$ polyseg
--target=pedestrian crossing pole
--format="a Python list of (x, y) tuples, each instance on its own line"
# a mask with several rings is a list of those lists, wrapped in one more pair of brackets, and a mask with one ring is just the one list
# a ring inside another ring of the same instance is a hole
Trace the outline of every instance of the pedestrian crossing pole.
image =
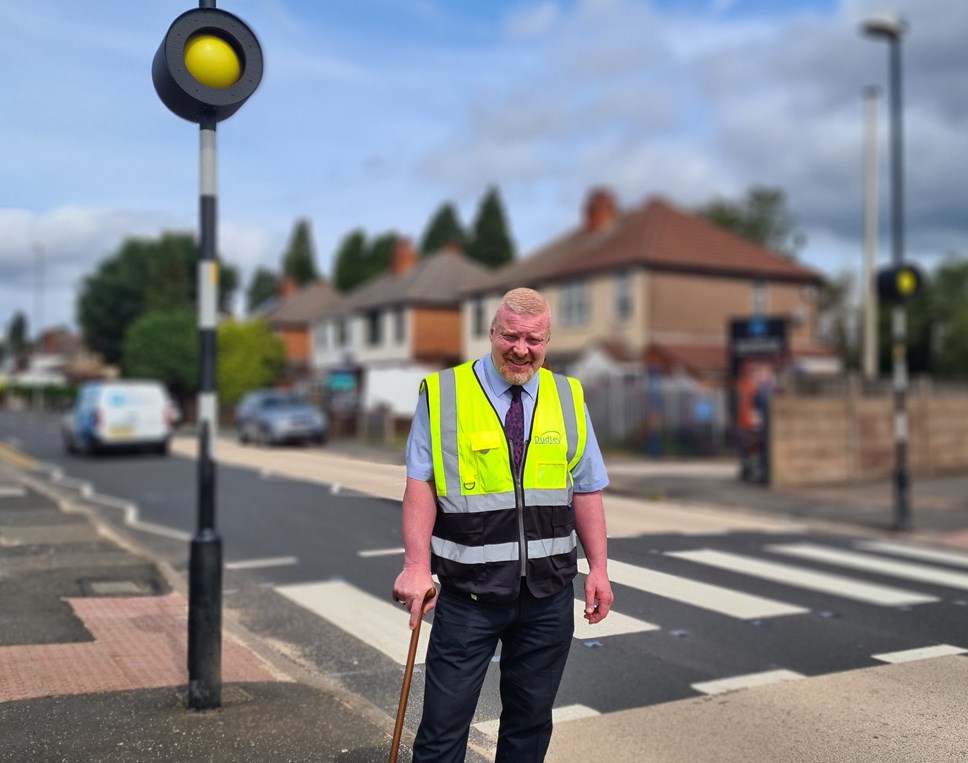
[(181, 14), (170, 27), (152, 62), (152, 79), (162, 102), (177, 115), (200, 125), (200, 215), (198, 289), (199, 384), (198, 401), (198, 529), (191, 542), (189, 568), (188, 655), (188, 708), (196, 710), (214, 709), (221, 706), (222, 540), (215, 527), (216, 465), (212, 449), (217, 436), (218, 412), (216, 389), (216, 338), (218, 294), (216, 160), (216, 124), (234, 114), (255, 90), (261, 80), (263, 66), (261, 47), (250, 29), (237, 17), (215, 8), (215, 0), (200, 0), (199, 8)]

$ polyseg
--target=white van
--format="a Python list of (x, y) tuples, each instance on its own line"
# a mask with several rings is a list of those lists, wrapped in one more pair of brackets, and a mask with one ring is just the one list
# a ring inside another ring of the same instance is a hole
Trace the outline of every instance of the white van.
[(167, 454), (175, 420), (176, 409), (164, 386), (156, 380), (120, 380), (84, 382), (79, 388), (77, 397), (71, 411), (63, 417), (62, 432), (64, 446), (68, 452), (90, 454), (113, 448), (145, 448), (161, 454)]

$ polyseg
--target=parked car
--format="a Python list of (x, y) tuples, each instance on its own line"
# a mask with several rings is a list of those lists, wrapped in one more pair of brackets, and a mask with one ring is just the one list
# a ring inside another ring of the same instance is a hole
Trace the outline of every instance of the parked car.
[(110, 449), (134, 448), (145, 449), (162, 454), (167, 454), (175, 422), (176, 408), (164, 386), (159, 381), (127, 379), (126, 380), (94, 381), (81, 384), (71, 410), (62, 418), (62, 436), (65, 449), (72, 453), (80, 452), (91, 454)]
[(252, 442), (265, 445), (288, 443), (307, 443), (324, 444), (329, 436), (326, 416), (301, 395), (291, 390), (261, 389), (247, 393), (236, 407), (234, 416), (238, 440), (243, 443)]

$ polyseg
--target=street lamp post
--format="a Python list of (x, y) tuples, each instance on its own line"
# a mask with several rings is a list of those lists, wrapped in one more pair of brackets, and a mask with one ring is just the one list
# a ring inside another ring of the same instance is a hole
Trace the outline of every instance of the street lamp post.
[[(870, 18), (863, 23), (862, 28), (864, 34), (870, 37), (887, 40), (889, 52), (890, 150), (892, 266), (899, 269), (904, 263), (904, 237), (902, 153), (901, 40), (907, 29), (907, 23), (895, 13)], [(906, 308), (897, 302), (892, 308), (892, 345), (894, 400), (895, 467), (894, 476), (894, 530), (909, 530), (911, 526), (910, 485), (907, 463), (908, 422), (907, 415), (907, 389), (908, 385)]]

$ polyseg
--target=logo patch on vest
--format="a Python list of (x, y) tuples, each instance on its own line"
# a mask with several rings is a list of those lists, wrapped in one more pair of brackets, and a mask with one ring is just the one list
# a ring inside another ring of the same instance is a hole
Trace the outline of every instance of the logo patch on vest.
[(547, 432), (535, 435), (532, 441), (534, 445), (557, 445), (561, 443), (561, 433), (554, 431), (547, 431)]

